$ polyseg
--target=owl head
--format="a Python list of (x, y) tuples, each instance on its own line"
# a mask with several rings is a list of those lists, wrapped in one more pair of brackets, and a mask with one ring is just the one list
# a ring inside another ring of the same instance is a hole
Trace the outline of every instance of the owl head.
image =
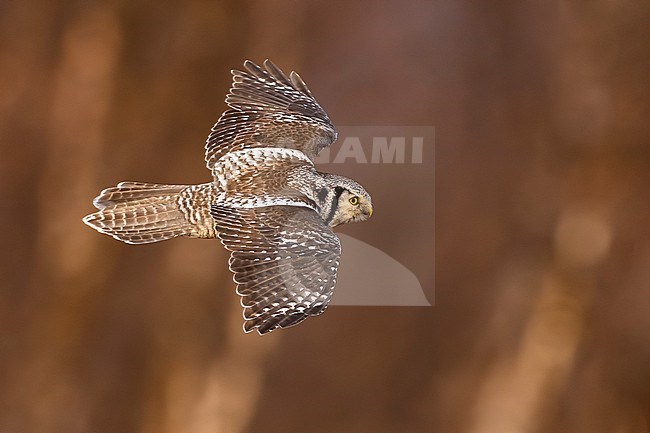
[(328, 174), (326, 178), (330, 187), (319, 191), (319, 197), (321, 204), (321, 214), (325, 222), (331, 227), (335, 227), (342, 224), (359, 221), (366, 221), (372, 214), (372, 206), (371, 197), (361, 185), (350, 179), (340, 176)]

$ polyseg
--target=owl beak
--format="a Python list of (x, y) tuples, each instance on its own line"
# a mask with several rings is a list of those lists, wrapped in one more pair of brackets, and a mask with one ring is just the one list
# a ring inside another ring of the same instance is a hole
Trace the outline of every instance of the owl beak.
[(364, 210), (365, 211), (364, 214), (368, 216), (367, 217), (366, 219), (370, 218), (372, 216), (373, 210), (372, 206), (368, 205)]

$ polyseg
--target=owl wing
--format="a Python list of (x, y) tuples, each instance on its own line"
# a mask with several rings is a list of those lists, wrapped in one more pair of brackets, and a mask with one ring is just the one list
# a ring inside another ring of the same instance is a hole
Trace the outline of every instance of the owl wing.
[(337, 133), (327, 115), (313, 97), (306, 85), (297, 73), (291, 72), (289, 77), (269, 60), (264, 61), (263, 68), (248, 60), (244, 64), (246, 71), (233, 70), (233, 84), (225, 100), (229, 107), (223, 114), (213, 128), (206, 142), (206, 166), (212, 171), (217, 160), (227, 153), (241, 149), (265, 147), (288, 148), (300, 150), (312, 160), (324, 148), (336, 141)]
[(279, 327), (284, 328), (297, 324), (309, 316), (320, 315), (326, 308), (334, 290), (341, 249), (339, 239), (324, 223), (314, 210), (305, 207), (283, 206), (273, 206), (254, 208), (231, 208), (213, 204), (211, 210), (219, 237), (226, 248), (231, 251), (229, 266), (244, 308), (245, 333), (256, 329), (261, 335)]

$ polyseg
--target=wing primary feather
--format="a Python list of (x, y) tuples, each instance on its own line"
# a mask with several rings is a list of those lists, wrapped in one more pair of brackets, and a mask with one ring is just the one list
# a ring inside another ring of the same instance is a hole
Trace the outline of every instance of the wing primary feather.
[(302, 79), (298, 73), (294, 71), (293, 70), (290, 74), (290, 78), (292, 83), (295, 88), (299, 90), (303, 93), (311, 97), (311, 92), (304, 81)]
[[(244, 65), (244, 66), (251, 74), (259, 79), (263, 79), (262, 80), (266, 79), (266, 73), (255, 63), (250, 60), (245, 60)], [(239, 71), (235, 71), (240, 74), (243, 72)]]
[(292, 83), (283, 71), (272, 62), (268, 58), (264, 62), (264, 66), (267, 71), (275, 80), (284, 84), (289, 87), (293, 87)]

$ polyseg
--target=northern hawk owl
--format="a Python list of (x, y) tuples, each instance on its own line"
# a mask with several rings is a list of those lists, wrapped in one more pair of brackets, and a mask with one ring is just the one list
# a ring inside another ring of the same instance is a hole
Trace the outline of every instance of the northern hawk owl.
[(332, 228), (341, 224), (368, 219), (372, 213), (371, 198), (361, 185), (351, 179), (316, 171), (313, 158), (337, 139), (337, 133), (326, 114), (298, 74), (292, 71), (288, 76), (267, 59), (261, 67), (250, 61), (244, 63), (245, 71), (233, 70), (233, 82), (226, 99), (228, 107), (211, 130), (205, 146), (205, 160), (214, 180), (200, 185), (176, 185), (124, 182), (102, 191), (92, 202), (98, 211), (82, 219), (87, 225), (118, 240), (131, 244), (151, 243), (182, 236), (198, 238), (218, 238), (231, 253), (229, 265), (244, 311), (244, 331), (257, 330), (260, 334), (297, 324), (309, 316), (321, 314), (326, 308), (334, 290), (341, 249), (339, 240)]

